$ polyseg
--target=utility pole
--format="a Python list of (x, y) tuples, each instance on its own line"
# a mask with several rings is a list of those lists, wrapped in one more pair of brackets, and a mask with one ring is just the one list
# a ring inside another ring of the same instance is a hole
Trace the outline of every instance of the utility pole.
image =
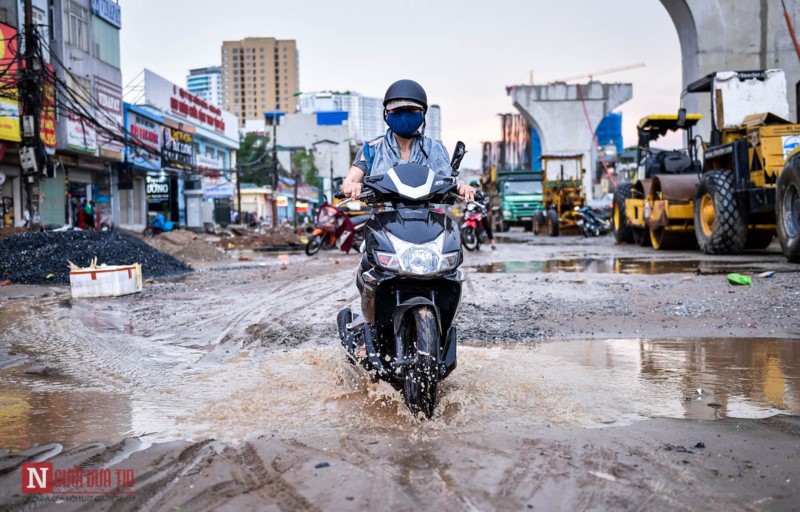
[(273, 162), (272, 185), (272, 194), (273, 198), (272, 205), (272, 227), (273, 229), (277, 227), (277, 205), (276, 196), (278, 189), (278, 171), (277, 148), (276, 130), (278, 117), (274, 115), (273, 119), (273, 137), (272, 158)]
[(21, 97), (22, 109), (20, 120), (20, 165), (24, 181), (28, 205), (28, 231), (34, 231), (33, 221), (34, 217), (33, 199), (32, 195), (34, 186), (38, 180), (38, 175), (44, 171), (45, 160), (40, 135), (40, 123), (41, 93), (40, 89), (41, 81), (39, 75), (42, 64), (36, 61), (38, 42), (33, 23), (33, 11), (32, 0), (24, 0), (25, 13), (24, 34), (24, 66), (20, 75), (19, 92)]
[(278, 188), (278, 170), (277, 147), (277, 127), (280, 117), (284, 115), (284, 113), (276, 110), (277, 111), (269, 111), (264, 113), (265, 119), (265, 133), (267, 124), (271, 123), (273, 128), (272, 143), (272, 163), (273, 167), (272, 180), (272, 227), (277, 228), (277, 205), (276, 196)]
[(240, 223), (242, 218), (241, 191), (241, 166), (237, 161), (237, 165), (235, 171), (236, 175), (237, 189), (237, 198), (238, 216), (238, 220)]
[(302, 176), (300, 168), (296, 170), (293, 203), (293, 226), (296, 230), (297, 227), (298, 215), (297, 207), (298, 195), (298, 190), (301, 183), (301, 178)]

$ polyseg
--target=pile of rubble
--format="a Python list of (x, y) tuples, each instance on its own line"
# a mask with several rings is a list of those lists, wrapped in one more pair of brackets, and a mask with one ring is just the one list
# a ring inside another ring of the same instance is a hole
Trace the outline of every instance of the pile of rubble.
[(138, 263), (142, 265), (144, 278), (169, 276), (190, 271), (190, 267), (177, 259), (161, 252), (132, 236), (113, 232), (79, 231), (26, 233), (13, 235), (0, 240), (0, 282), (9, 281), (14, 284), (62, 284), (69, 283), (69, 261), (81, 267), (88, 266), (92, 259), (96, 257), (99, 264), (118, 265)]

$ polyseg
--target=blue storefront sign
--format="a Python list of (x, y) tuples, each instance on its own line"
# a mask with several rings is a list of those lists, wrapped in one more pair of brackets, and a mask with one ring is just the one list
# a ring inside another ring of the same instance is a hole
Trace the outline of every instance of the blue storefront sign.
[(97, 16), (103, 19), (118, 28), (121, 28), (121, 10), (119, 5), (109, 0), (92, 0), (91, 2), (92, 12)]

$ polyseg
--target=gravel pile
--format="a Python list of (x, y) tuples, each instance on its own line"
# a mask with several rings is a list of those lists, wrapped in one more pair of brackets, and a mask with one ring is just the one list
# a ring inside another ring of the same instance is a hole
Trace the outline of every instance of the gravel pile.
[(69, 273), (68, 260), (82, 267), (88, 266), (95, 256), (98, 264), (119, 265), (141, 263), (144, 278), (168, 276), (187, 272), (192, 270), (182, 262), (171, 256), (162, 253), (134, 237), (113, 232), (68, 231), (19, 234), (0, 239), (0, 281), (9, 280), (14, 284), (62, 284), (69, 283)]

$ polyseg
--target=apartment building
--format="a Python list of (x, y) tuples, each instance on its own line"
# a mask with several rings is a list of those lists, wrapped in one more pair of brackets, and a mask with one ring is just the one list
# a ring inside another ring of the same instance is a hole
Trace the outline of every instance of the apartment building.
[(187, 90), (194, 95), (199, 97), (208, 103), (222, 107), (222, 85), (221, 70), (219, 66), (211, 66), (203, 68), (191, 69), (186, 79), (187, 85)]
[(295, 40), (280, 40), (269, 37), (256, 37), (233, 41), (224, 41), (222, 47), (222, 108), (239, 117), (240, 127), (244, 127), (246, 121), (263, 119), (264, 112), (275, 110), (291, 113), (295, 112), (297, 103), (295, 94), (299, 89), (299, 58)]

